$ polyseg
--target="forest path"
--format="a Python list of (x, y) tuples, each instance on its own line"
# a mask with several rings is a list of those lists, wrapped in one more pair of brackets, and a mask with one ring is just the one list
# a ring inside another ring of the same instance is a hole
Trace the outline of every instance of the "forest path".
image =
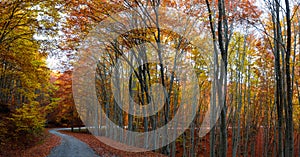
[(57, 131), (64, 129), (53, 129), (49, 131), (49, 132), (60, 137), (61, 137), (61, 144), (53, 148), (48, 156), (49, 157), (99, 157), (93, 150), (93, 149), (83, 142), (73, 137), (63, 134)]

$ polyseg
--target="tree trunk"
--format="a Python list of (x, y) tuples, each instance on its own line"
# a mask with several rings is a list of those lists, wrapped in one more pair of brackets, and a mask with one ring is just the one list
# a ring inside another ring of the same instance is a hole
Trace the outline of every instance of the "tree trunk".
[(275, 103), (277, 108), (278, 124), (278, 131), (277, 129), (278, 135), (278, 152), (279, 156), (284, 156), (283, 151), (283, 146), (282, 141), (283, 143), (282, 128), (283, 119), (282, 116), (283, 109), (282, 102), (282, 91), (280, 63), (280, 37), (281, 33), (279, 28), (280, 26), (279, 20), (280, 22), (279, 15), (279, 2), (276, 0), (274, 1), (276, 10), (275, 11), (275, 15), (273, 14), (274, 32), (274, 38), (275, 66), (275, 70), (276, 86)]
[(287, 140), (286, 138), (287, 144), (287, 156), (289, 157), (293, 157), (294, 150), (293, 129), (293, 109), (292, 98), (293, 100), (292, 91), (292, 87), (290, 71), (290, 65), (291, 45), (291, 25), (290, 12), (289, 1), (287, 0), (285, 0), (286, 10), (287, 31), (287, 41), (286, 46), (287, 44), (286, 53), (285, 64), (286, 71), (286, 75), (287, 101), (287, 108), (285, 109), (287, 114), (285, 115), (286, 117), (286, 128)]

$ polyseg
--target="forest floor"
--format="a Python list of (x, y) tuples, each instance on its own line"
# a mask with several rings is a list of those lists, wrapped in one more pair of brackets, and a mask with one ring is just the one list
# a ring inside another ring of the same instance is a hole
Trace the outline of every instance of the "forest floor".
[[(143, 152), (130, 152), (117, 149), (110, 146), (111, 145), (120, 145), (120, 143), (114, 141), (107, 138), (101, 137), (101, 140), (100, 140), (96, 137), (88, 133), (84, 133), (80, 132), (81, 133), (62, 130), (64, 131), (60, 131), (61, 133), (69, 135), (74, 137), (86, 143), (99, 155), (103, 157), (121, 156), (122, 157), (165, 157), (164, 155), (157, 153), (149, 151)], [(134, 148), (129, 146), (123, 145), (122, 144), (123, 149), (129, 150), (130, 149), (140, 149), (138, 148)], [(102, 142), (100, 141), (104, 141), (105, 139), (105, 144)]]
[[(149, 152), (129, 152), (116, 149), (109, 145), (116, 145), (121, 144), (109, 139), (102, 139), (100, 140), (96, 137), (90, 134), (83, 128), (80, 132), (76, 130), (72, 132), (68, 130), (63, 130), (56, 132), (59, 133), (66, 134), (63, 136), (71, 136), (85, 143), (99, 156), (104, 157), (111, 157), (115, 156), (128, 157), (164, 157), (164, 155), (158, 153), (147, 151)], [(7, 146), (7, 150), (0, 152), (0, 157), (46, 157), (50, 154), (51, 157), (51, 150), (57, 149), (63, 142), (65, 140), (58, 135), (50, 134), (49, 131), (51, 132), (52, 129), (46, 129), (45, 134), (41, 141), (34, 145), (23, 148), (16, 148), (12, 149), (11, 147)], [(197, 152), (200, 157), (204, 157), (209, 155), (209, 137), (208, 135), (202, 139), (200, 143), (203, 143), (196, 149), (202, 153)], [(259, 137), (258, 135), (256, 139), (257, 141), (256, 146), (256, 153), (261, 152), (261, 148), (263, 144), (263, 137), (261, 132)], [(177, 144), (176, 156), (182, 156), (184, 151), (182, 145)], [(295, 157), (299, 152), (299, 145), (297, 144), (297, 140), (300, 144), (299, 136), (295, 136), (296, 140), (297, 139), (295, 144), (296, 146)], [(128, 149), (135, 149), (128, 146), (124, 145), (125, 149), (128, 147)], [(229, 143), (231, 143), (230, 134), (229, 135)], [(105, 140), (105, 143), (101, 142), (101, 141)], [(66, 157), (66, 153), (62, 155)], [(229, 151), (231, 148), (229, 144)], [(55, 157), (58, 157), (56, 153)]]
[[(60, 132), (74, 137), (88, 144), (98, 155), (106, 157), (116, 156), (129, 157), (163, 157), (164, 155), (158, 153), (147, 151), (149, 152), (128, 152), (116, 149), (110, 146), (111, 145), (115, 146), (121, 144), (117, 142), (103, 137), (97, 137), (90, 134), (86, 131), (83, 130), (79, 132), (78, 131), (73, 132), (65, 130), (64, 131), (60, 131)], [(209, 134), (207, 134), (202, 140), (198, 141), (197, 142), (196, 150), (199, 157), (204, 157), (209, 156)], [(262, 156), (263, 149), (262, 151), (262, 149), (264, 144), (263, 141), (263, 134), (264, 134), (262, 129), (260, 129), (260, 131), (256, 137), (255, 138), (255, 145), (254, 143), (255, 154), (251, 154), (250, 150), (249, 152), (248, 156)], [(231, 139), (232, 135), (231, 130), (229, 130), (228, 145), (228, 149), (227, 156), (232, 156), (232, 145), (231, 147), (232, 142)], [(183, 147), (181, 143), (177, 143), (176, 156), (183, 156), (184, 152)], [(297, 141), (299, 142), (299, 136), (295, 135), (295, 156), (300, 153), (299, 152), (299, 147)], [(128, 146), (124, 145), (122, 145), (123, 150), (124, 149), (139, 149), (137, 148), (132, 148)], [(187, 154), (189, 153), (189, 149), (187, 149)], [(100, 141), (105, 141), (104, 143)], [(101, 138), (100, 140), (97, 138)]]
[(0, 157), (46, 157), (54, 147), (60, 144), (61, 138), (55, 135), (49, 133), (49, 129), (45, 129), (44, 136), (40, 139), (35, 139), (41, 141), (39, 142), (38, 142), (34, 145), (26, 147), (15, 147), (7, 146), (5, 150), (0, 152)]

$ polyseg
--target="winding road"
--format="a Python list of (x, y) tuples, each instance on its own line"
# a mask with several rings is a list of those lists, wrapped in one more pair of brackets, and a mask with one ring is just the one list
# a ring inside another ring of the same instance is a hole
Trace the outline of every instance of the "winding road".
[(52, 149), (48, 157), (99, 157), (88, 145), (81, 141), (73, 137), (58, 132), (58, 130), (65, 130), (63, 129), (53, 129), (49, 131), (49, 132), (60, 137), (61, 137), (61, 144)]

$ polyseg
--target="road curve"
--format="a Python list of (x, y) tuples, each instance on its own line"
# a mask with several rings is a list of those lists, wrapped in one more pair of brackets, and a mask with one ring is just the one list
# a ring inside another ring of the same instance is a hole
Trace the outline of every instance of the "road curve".
[(60, 137), (61, 137), (61, 144), (52, 149), (48, 157), (99, 157), (88, 145), (81, 141), (71, 136), (66, 135), (59, 132), (57, 131), (60, 130), (64, 130), (62, 129), (53, 129), (49, 131), (49, 132)]

